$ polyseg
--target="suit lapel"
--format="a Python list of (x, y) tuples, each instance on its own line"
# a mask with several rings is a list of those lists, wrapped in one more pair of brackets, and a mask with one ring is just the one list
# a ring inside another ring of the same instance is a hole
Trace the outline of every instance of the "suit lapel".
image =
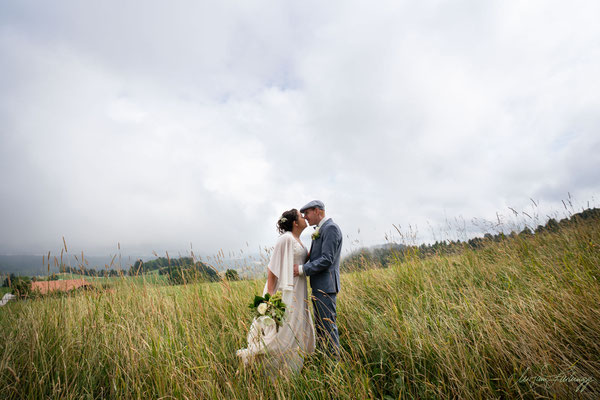
[[(315, 240), (312, 240), (311, 242), (311, 246), (309, 252), (310, 254), (309, 259), (312, 261), (314, 259), (313, 256), (313, 251), (312, 253), (314, 242), (315, 244)], [(319, 229), (319, 232), (321, 232), (323, 228), (327, 225), (332, 221), (330, 217), (329, 219), (327, 219)], [(318, 240), (317, 238), (316, 240)]]

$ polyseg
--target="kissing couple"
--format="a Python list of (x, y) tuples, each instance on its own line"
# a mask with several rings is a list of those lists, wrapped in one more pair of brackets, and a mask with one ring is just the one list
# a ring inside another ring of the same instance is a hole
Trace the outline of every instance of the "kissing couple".
[[(338, 329), (336, 323), (336, 297), (340, 290), (340, 274), (339, 269), (342, 244), (342, 234), (339, 226), (326, 216), (324, 202), (314, 199), (299, 210), (292, 209), (283, 213), (276, 224), (280, 234), (268, 265), (268, 278), (263, 291), (263, 296), (267, 293), (272, 295), (279, 291), (286, 306), (284, 324), (278, 329), (272, 325), (264, 328), (256, 318), (252, 323), (247, 337), (248, 347), (236, 352), (245, 365), (260, 359), (270, 369), (275, 370), (288, 369), (293, 372), (299, 372), (302, 368), (305, 356), (314, 353), (316, 347), (336, 360), (340, 359), (340, 350)], [(300, 239), (301, 234), (308, 225), (315, 227), (309, 252)], [(311, 298), (315, 320), (314, 327), (307, 294), (307, 277), (309, 277), (312, 294)]]

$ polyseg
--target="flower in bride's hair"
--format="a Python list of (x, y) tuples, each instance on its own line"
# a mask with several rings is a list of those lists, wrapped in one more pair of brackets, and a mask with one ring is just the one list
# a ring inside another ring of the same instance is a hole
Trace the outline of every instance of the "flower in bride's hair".
[(282, 217), (280, 220), (281, 223), (283, 223), (287, 222), (287, 218), (286, 217)]
[(264, 315), (266, 313), (267, 309), (267, 303), (261, 303), (257, 308), (258, 313), (262, 315)]

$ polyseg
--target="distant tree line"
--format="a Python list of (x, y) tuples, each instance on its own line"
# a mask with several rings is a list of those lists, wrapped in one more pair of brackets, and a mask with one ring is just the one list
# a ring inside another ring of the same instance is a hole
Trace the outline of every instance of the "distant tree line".
[(118, 270), (110, 269), (101, 269), (97, 270), (93, 268), (87, 268), (82, 266), (74, 267), (62, 265), (58, 268), (61, 273), (75, 274), (82, 275), (92, 277), (115, 277), (122, 276), (123, 272)]
[(141, 259), (136, 260), (134, 264), (129, 268), (128, 275), (134, 276), (147, 273), (151, 271), (160, 270), (165, 268), (176, 267), (182, 267), (186, 268), (190, 266), (195, 264), (195, 263), (192, 257), (167, 258), (168, 257), (158, 257), (157, 259), (143, 262)]
[(11, 275), (6, 276), (6, 277), (3, 282), (2, 287), (12, 287), (12, 284), (18, 280), (25, 279), (28, 281), (30, 281), (32, 280), (28, 277), (26, 277), (18, 276), (13, 273), (9, 274)]
[[(127, 270), (127, 275), (134, 276), (145, 274), (155, 271), (160, 275), (166, 276), (168, 283), (175, 285), (196, 282), (214, 282), (222, 279), (220, 274), (213, 268), (201, 262), (195, 261), (190, 257), (182, 257), (174, 259), (159, 257), (159, 258), (145, 262), (139, 259)], [(67, 273), (93, 277), (114, 277), (123, 276), (123, 272), (111, 269), (102, 270), (98, 270), (81, 266), (73, 267), (63, 265), (59, 267), (60, 273)], [(58, 275), (54, 273), (47, 277), (22, 277), (12, 274), (6, 277), (3, 282), (3, 286), (14, 288), (17, 283), (23, 286), (30, 286), (32, 281), (41, 280), (55, 280), (60, 279)], [(228, 269), (224, 275), (224, 279), (231, 281), (235, 281), (240, 279), (238, 272), (233, 269)]]
[(19, 298), (29, 297), (31, 293), (31, 288), (32, 278), (25, 276), (17, 276), (13, 273), (12, 273), (4, 279), (2, 286), (5, 287), (9, 287), (12, 289), (12, 293)]
[(158, 270), (158, 275), (166, 275), (167, 281), (171, 284), (176, 285), (197, 282), (212, 282), (219, 281), (221, 278), (217, 271), (211, 267), (199, 261), (195, 261), (190, 257), (181, 257), (173, 259), (171, 258), (160, 257), (146, 262), (138, 260), (129, 268), (128, 275), (135, 276)]
[(40, 281), (52, 281), (59, 280), (59, 275), (55, 274), (57, 273), (52, 273), (51, 275), (47, 276), (33, 276), (32, 279), (33, 282)]
[(58, 275), (54, 273), (49, 276), (45, 276), (41, 277), (37, 276), (30, 277), (26, 276), (18, 276), (13, 273), (9, 274), (11, 275), (6, 276), (2, 283), (2, 287), (14, 287), (17, 282), (24, 281), (29, 283), (39, 281), (53, 281), (59, 279)]
[(422, 244), (418, 246), (407, 246), (399, 244), (392, 244), (377, 248), (362, 248), (345, 257), (340, 266), (341, 270), (346, 272), (373, 268), (383, 268), (392, 263), (405, 260), (409, 256), (424, 258), (434, 255), (451, 254), (459, 253), (466, 248), (477, 249), (483, 248), (488, 243), (501, 241), (510, 238), (531, 236), (547, 232), (556, 232), (565, 227), (584, 221), (595, 220), (600, 221), (600, 208), (591, 208), (558, 221), (552, 217), (543, 225), (538, 225), (533, 231), (526, 226), (520, 233), (512, 232), (508, 235), (500, 233), (494, 235), (487, 233), (482, 237), (475, 237), (464, 242), (458, 241), (437, 241), (432, 244)]
[(340, 267), (341, 271), (348, 272), (367, 269), (374, 267), (384, 267), (393, 261), (394, 258), (398, 259), (399, 258), (403, 259), (408, 247), (401, 244), (392, 243), (381, 247), (373, 248), (362, 248), (354, 252), (343, 259)]
[(200, 262), (196, 262), (195, 264), (189, 265), (180, 265), (164, 267), (159, 270), (159, 275), (167, 275), (168, 283), (175, 285), (198, 282), (215, 282), (221, 279), (217, 271), (210, 267)]
[(229, 281), (236, 281), (241, 280), (237, 271), (233, 269), (227, 269), (227, 270), (225, 273), (225, 279)]

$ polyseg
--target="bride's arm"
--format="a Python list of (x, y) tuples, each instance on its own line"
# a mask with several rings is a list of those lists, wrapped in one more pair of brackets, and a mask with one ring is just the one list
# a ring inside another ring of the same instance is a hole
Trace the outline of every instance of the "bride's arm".
[(268, 282), (267, 289), (268, 293), (272, 295), (275, 294), (277, 286), (278, 279), (276, 275), (268, 269)]

